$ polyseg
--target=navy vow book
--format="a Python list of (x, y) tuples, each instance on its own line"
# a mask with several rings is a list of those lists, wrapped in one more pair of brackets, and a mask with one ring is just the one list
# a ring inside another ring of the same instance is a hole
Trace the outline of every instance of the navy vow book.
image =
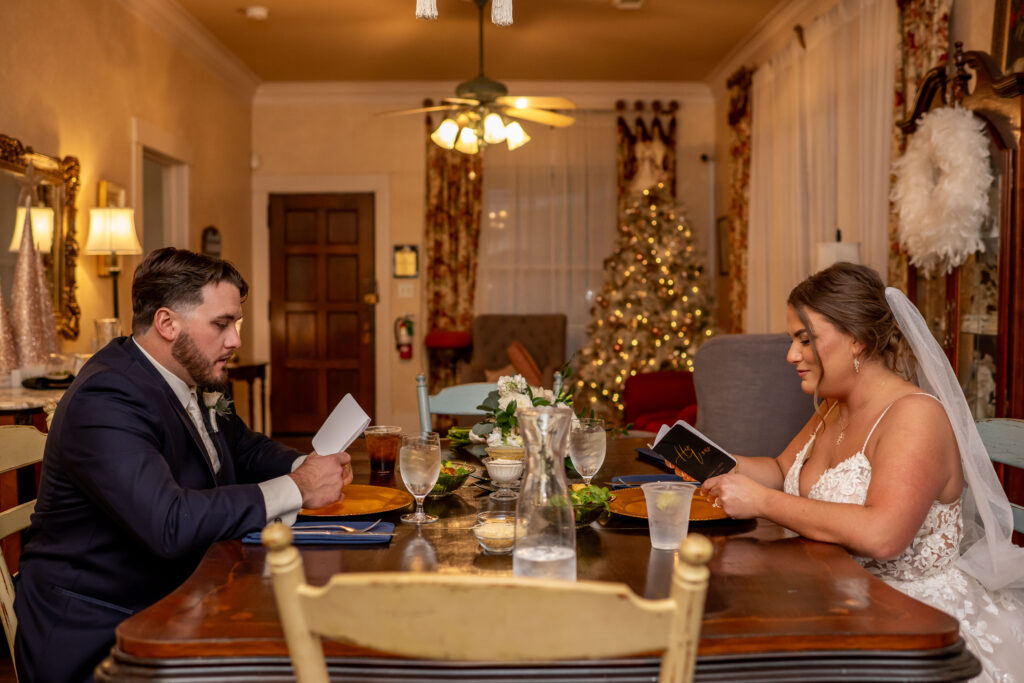
[(680, 420), (670, 428), (662, 428), (651, 449), (637, 448), (639, 453), (652, 459), (663, 459), (668, 465), (674, 465), (698, 482), (702, 482), (711, 477), (726, 473), (736, 467), (736, 461), (730, 454), (685, 422)]

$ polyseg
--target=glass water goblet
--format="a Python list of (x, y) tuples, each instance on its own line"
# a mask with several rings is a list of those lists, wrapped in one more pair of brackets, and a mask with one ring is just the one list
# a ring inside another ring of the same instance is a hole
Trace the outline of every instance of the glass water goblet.
[(597, 473), (604, 461), (606, 454), (607, 439), (603, 420), (599, 418), (580, 418), (573, 423), (570, 434), (570, 457), (575, 469), (582, 477), (585, 484), (589, 485), (592, 478)]
[(416, 511), (400, 517), (402, 522), (420, 525), (438, 521), (436, 516), (425, 514), (423, 506), (425, 497), (433, 488), (437, 481), (441, 466), (440, 436), (434, 432), (418, 432), (402, 435), (402, 443), (399, 454), (399, 467), (404, 484), (416, 500)]

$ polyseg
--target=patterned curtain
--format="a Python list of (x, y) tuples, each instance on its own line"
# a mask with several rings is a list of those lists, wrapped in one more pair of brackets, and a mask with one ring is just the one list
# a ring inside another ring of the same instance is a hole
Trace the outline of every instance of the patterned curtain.
[[(894, 125), (892, 131), (891, 151), (893, 161), (903, 155), (908, 139), (895, 124), (905, 119), (913, 108), (919, 86), (927, 71), (936, 66), (945, 65), (948, 61), (950, 0), (898, 0), (900, 39), (896, 65), (894, 103)], [(897, 234), (898, 220), (894, 205), (890, 201), (889, 228), (889, 265), (888, 280), (890, 285), (907, 291), (907, 256), (900, 250)], [(891, 176), (890, 185), (896, 179)]]
[(729, 298), (731, 315), (728, 333), (742, 333), (744, 329), (744, 314), (747, 304), (747, 259), (749, 212), (749, 197), (751, 146), (751, 116), (750, 99), (753, 70), (741, 66), (727, 81), (730, 97), (730, 106), (728, 119), (732, 134), (729, 147), (732, 164), (729, 191), (729, 207), (727, 217), (729, 248), (729, 267), (731, 275)]
[(626, 119), (627, 104), (621, 100), (616, 103), (616, 110), (621, 112), (617, 120), (618, 138), (617, 171), (619, 216), (626, 210), (628, 198), (660, 183), (665, 184), (674, 199), (676, 194), (676, 113), (679, 104), (673, 100), (665, 106), (657, 99), (651, 103), (652, 114), (649, 121), (644, 118), (645, 103), (638, 101), (634, 103), (635, 119), (632, 126)]
[[(452, 150), (446, 150), (433, 143), (429, 137), (434, 128), (430, 116), (426, 116), (426, 139), (427, 151), (425, 245), (428, 331), (472, 330), (481, 210), (482, 163), (481, 154), (468, 155)], [(454, 362), (450, 359), (430, 357), (428, 386), (432, 392), (455, 383)]]

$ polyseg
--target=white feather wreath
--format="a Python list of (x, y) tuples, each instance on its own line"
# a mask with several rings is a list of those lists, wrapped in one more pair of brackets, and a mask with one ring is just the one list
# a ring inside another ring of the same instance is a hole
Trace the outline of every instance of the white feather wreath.
[(905, 154), (893, 164), (896, 178), (892, 193), (898, 215), (898, 235), (900, 244), (907, 252), (910, 263), (929, 275), (936, 271), (948, 273), (962, 264), (971, 253), (985, 250), (980, 235), (982, 224), (989, 214), (988, 192), (992, 182), (988, 141), (983, 131), (984, 123), (971, 112), (962, 108), (941, 107), (926, 114), (912, 136)]

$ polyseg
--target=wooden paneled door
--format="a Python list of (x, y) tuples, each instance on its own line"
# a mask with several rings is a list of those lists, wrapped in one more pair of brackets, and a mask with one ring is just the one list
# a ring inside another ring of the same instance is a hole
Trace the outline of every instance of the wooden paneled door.
[(271, 408), (274, 435), (314, 434), (343, 395), (350, 392), (371, 417), (374, 411), (374, 310), (377, 299), (374, 266), (374, 232), (373, 193), (345, 194), (283, 194), (270, 196), (269, 213), (271, 264)]

